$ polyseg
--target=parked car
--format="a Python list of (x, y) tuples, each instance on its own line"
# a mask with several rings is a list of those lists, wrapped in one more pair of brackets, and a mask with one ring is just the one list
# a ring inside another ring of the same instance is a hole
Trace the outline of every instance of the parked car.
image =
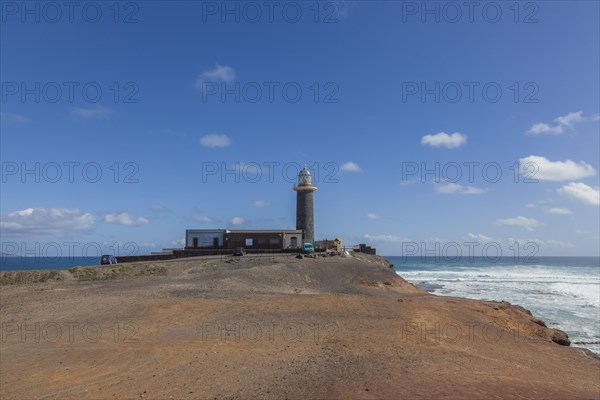
[(101, 258), (101, 265), (106, 265), (117, 264), (117, 258), (112, 255), (102, 255)]
[(303, 246), (303, 252), (306, 253), (314, 253), (314, 248), (312, 244), (310, 243), (304, 243)]
[(242, 247), (239, 247), (235, 248), (233, 255), (236, 256), (244, 256), (246, 253), (245, 249)]

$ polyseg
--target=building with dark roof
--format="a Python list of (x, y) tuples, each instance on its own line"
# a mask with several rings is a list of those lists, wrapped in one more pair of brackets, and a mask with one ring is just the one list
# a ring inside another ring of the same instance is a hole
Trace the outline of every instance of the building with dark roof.
[(304, 242), (314, 244), (314, 192), (318, 188), (312, 184), (312, 177), (305, 165), (298, 175), (298, 181), (293, 189), (297, 194), (296, 217), (296, 230), (237, 230), (215, 229), (186, 229), (185, 244), (185, 250), (204, 250), (217, 252), (221, 250), (232, 250), (241, 246), (250, 252), (279, 251), (301, 249)]

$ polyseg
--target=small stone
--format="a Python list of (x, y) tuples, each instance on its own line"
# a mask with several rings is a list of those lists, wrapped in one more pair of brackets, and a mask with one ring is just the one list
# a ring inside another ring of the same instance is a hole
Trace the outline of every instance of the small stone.
[(563, 346), (570, 346), (571, 342), (568, 336), (565, 332), (555, 329), (553, 329), (553, 333), (551, 337), (551, 339), (553, 342)]

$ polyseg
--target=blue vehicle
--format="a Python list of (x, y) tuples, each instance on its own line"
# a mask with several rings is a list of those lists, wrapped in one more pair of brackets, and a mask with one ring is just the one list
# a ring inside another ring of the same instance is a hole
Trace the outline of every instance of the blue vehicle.
[(304, 243), (303, 246), (303, 252), (306, 253), (312, 253), (314, 252), (314, 248), (312, 244), (310, 243)]
[(117, 264), (117, 260), (114, 256), (110, 255), (102, 255), (101, 258), (101, 265), (106, 265)]

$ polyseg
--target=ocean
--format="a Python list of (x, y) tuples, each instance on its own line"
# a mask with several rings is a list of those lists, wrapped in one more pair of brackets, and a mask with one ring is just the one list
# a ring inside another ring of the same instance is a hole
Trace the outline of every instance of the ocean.
[(458, 262), (443, 262), (443, 258), (436, 261), (432, 256), (425, 259), (418, 257), (386, 257), (394, 266), (397, 273), (408, 281), (427, 291), (437, 295), (462, 297), (475, 299), (500, 301), (504, 300), (528, 308), (535, 316), (544, 320), (547, 326), (565, 331), (569, 336), (573, 346), (584, 347), (600, 355), (600, 257), (537, 257), (536, 262), (515, 262), (512, 258), (506, 257), (494, 262), (483, 258), (465, 259)]
[(66, 269), (78, 266), (85, 266), (100, 265), (100, 256), (80, 257), (41, 257), (36, 256), (26, 257), (0, 256), (0, 271), (19, 270), (55, 269)]

